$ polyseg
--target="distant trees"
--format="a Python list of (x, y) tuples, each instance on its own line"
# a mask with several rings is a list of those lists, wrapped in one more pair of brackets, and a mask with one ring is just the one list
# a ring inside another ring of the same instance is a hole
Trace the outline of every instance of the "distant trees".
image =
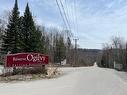
[(98, 65), (102, 67), (113, 68), (114, 68), (114, 63), (122, 64), (123, 65), (123, 69), (126, 68), (127, 68), (127, 46), (123, 39), (124, 38), (118, 37), (112, 37), (111, 42), (111, 44), (108, 44), (104, 45), (104, 46), (101, 59), (99, 64)]
[(49, 59), (53, 62), (62, 64), (61, 63), (61, 61), (63, 61), (65, 59), (67, 59), (67, 51), (66, 53), (67, 49), (67, 43), (66, 45), (67, 41), (65, 35), (65, 34), (64, 30), (62, 30), (55, 28), (50, 28), (49, 27), (47, 36), (46, 39), (47, 37), (46, 43), (48, 44), (44, 44), (48, 46), (49, 52), (48, 53), (51, 57), (51, 59)]
[(55, 62), (60, 62), (61, 65), (61, 61), (63, 61), (66, 57), (66, 46), (64, 41), (64, 37), (63, 39), (62, 35), (58, 35), (58, 33), (55, 39), (55, 48), (54, 55), (55, 53), (54, 58)]
[(96, 49), (78, 49), (77, 52), (78, 58), (77, 62), (78, 66), (90, 66), (94, 65), (95, 61), (96, 63), (97, 57), (101, 51), (102, 50)]

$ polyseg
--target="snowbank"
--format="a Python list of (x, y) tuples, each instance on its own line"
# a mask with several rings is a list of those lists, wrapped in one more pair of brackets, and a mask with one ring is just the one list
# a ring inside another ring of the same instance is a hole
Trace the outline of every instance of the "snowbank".
[(3, 65), (0, 65), (0, 75), (3, 74), (3, 69), (4, 69)]

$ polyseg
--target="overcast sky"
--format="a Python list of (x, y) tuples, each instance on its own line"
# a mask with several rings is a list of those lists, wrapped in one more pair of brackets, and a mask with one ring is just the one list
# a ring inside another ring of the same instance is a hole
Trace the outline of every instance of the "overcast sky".
[[(102, 48), (102, 43), (108, 42), (111, 37), (114, 36), (120, 36), (127, 40), (127, 0), (62, 0), (65, 7), (65, 8), (74, 36), (75, 37), (79, 39), (78, 41), (79, 47), (86, 48)], [(64, 27), (64, 25), (57, 6), (55, 0), (19, 0), (18, 5), (19, 3), (19, 8), (21, 16), (22, 15), (24, 11), (27, 1), (29, 2), (30, 8), (34, 17), (36, 17), (36, 20), (38, 24), (47, 26), (48, 27), (52, 26), (59, 27)], [(11, 11), (14, 5), (14, 0), (0, 0), (0, 14), (3, 14), (3, 11), (8, 10), (10, 10)], [(76, 1), (75, 8), (73, 3), (75, 1)], [(78, 22), (76, 23), (78, 24), (74, 24), (74, 22)], [(75, 19), (73, 18), (77, 18), (77, 21)], [(76, 11), (75, 13), (74, 8)], [(78, 30), (78, 31), (75, 30), (79, 29)], [(77, 25), (77, 29), (76, 27)]]

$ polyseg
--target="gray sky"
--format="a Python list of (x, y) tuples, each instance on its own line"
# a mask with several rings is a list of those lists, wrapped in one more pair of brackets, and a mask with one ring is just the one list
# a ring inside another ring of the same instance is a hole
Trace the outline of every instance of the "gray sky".
[[(75, 38), (76, 36), (79, 40), (78, 41), (79, 47), (86, 48), (102, 48), (102, 43), (108, 42), (112, 35), (113, 36), (120, 36), (125, 38), (126, 41), (127, 39), (127, 0), (61, 0), (63, 3), (65, 7), (65, 10), (68, 16), (69, 21), (71, 26), (72, 32), (74, 35)], [(34, 16), (36, 17), (36, 20), (38, 24), (47, 26), (48, 27), (64, 27), (64, 25), (57, 6), (55, 0), (18, 0), (20, 1), (18, 2), (21, 15), (23, 14), (27, 1), (28, 1), (33, 15)], [(2, 14), (4, 10), (9, 10), (11, 11), (14, 5), (14, 0), (0, 0), (0, 14)], [(75, 5), (76, 7), (75, 6), (76, 13), (74, 10), (74, 1), (76, 1)], [(77, 18), (77, 21), (74, 19)]]

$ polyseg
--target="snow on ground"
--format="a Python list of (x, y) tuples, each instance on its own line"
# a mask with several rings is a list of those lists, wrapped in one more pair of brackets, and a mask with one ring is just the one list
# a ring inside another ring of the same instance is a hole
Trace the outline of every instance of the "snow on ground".
[(3, 72), (4, 67), (1, 65), (0, 66), (0, 76)]
[(54, 79), (40, 80), (25, 82), (7, 83), (0, 83), (0, 95), (127, 95), (127, 83), (122, 80), (118, 75), (114, 73), (115, 71), (115, 70), (100, 68), (96, 66), (92, 66), (94, 67), (87, 67), (67, 68), (61, 68), (61, 69), (64, 73), (64, 75), (63, 75), (58, 78)]

